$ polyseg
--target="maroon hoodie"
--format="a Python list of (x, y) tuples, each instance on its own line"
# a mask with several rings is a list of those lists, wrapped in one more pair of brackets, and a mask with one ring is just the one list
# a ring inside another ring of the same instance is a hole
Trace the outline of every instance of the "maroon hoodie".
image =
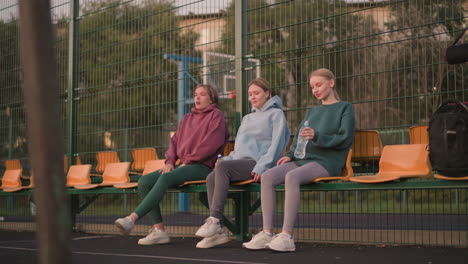
[(166, 158), (165, 163), (175, 164), (176, 160), (180, 159), (181, 163), (187, 164), (200, 163), (204, 164), (212, 168), (217, 158), (217, 154), (222, 154), (224, 146), (228, 139), (229, 133), (222, 112), (218, 109), (216, 104), (213, 104), (203, 111), (199, 111), (195, 108), (192, 108), (192, 112), (185, 115), (181, 121), (177, 130), (171, 139), (169, 147), (165, 154)]

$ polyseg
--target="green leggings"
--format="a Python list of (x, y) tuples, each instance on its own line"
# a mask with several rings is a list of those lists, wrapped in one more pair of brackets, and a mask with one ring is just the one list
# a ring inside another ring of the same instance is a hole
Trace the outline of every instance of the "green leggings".
[(153, 224), (158, 224), (162, 222), (162, 218), (159, 204), (161, 201), (168, 188), (177, 186), (187, 181), (204, 180), (211, 171), (211, 168), (203, 164), (190, 164), (182, 167), (178, 167), (172, 171), (162, 174), (158, 171), (142, 176), (138, 182), (138, 192), (143, 200), (135, 210), (134, 212), (141, 218), (149, 213)]

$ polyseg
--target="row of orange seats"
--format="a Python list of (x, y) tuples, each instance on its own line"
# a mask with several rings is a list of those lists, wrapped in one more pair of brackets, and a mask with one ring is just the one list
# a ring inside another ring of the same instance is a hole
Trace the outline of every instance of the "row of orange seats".
[[(161, 168), (164, 164), (164, 160), (159, 160), (156, 152), (154, 148), (144, 148), (142, 149), (136, 149), (132, 150), (133, 163), (131, 167), (132, 171), (130, 172), (130, 162), (120, 162), (117, 152), (113, 151), (98, 152), (96, 155), (97, 165), (95, 171), (99, 174), (91, 174), (91, 168), (92, 166), (88, 164), (82, 165), (79, 156), (75, 160), (76, 165), (71, 166), (67, 173), (68, 158), (64, 156), (64, 169), (67, 176), (67, 186), (74, 187), (76, 186), (82, 189), (88, 189), (95, 188), (99, 186), (111, 186), (115, 184), (130, 183), (129, 173), (143, 172), (143, 175)], [(8, 160), (4, 162), (6, 169), (2, 178), (0, 189), (11, 192), (34, 187), (34, 180), (33, 176), (27, 177), (30, 181), (29, 186), (22, 186), (21, 181), (23, 169), (19, 160)], [(90, 176), (98, 176), (102, 177), (102, 182), (98, 184), (91, 184), (91, 180)], [(134, 182), (125, 188), (136, 186)]]

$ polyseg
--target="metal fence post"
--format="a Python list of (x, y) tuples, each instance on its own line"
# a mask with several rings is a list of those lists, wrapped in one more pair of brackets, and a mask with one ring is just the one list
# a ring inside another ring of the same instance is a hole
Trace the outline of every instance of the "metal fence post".
[(9, 109), (8, 113), (9, 123), (9, 140), (8, 155), (8, 159), (12, 159), (12, 155), (13, 141), (13, 123), (12, 110), (11, 108), (7, 108)]
[[(12, 110), (11, 108), (7, 108), (9, 109), (8, 113), (9, 123), (9, 142), (8, 155), (8, 159), (12, 159), (13, 138), (13, 125)], [(8, 198), (7, 207), (10, 210), (14, 210), (14, 203), (15, 199), (13, 196), (9, 196)]]
[(77, 106), (75, 102), (76, 98), (75, 93), (75, 88), (77, 88), (78, 80), (78, 55), (79, 39), (78, 41), (79, 29), (78, 19), (79, 13), (79, 0), (74, 0), (70, 2), (70, 14), (68, 38), (68, 70), (67, 93), (67, 148), (68, 168), (75, 163), (73, 157), (77, 150), (76, 148), (77, 144)]
[(53, 37), (52, 21), (50, 11), (50, 4), (48, 0), (41, 0), (29, 1), (23, 0), (19, 2), (20, 20), (20, 34), (21, 40), (20, 51), (24, 80), (23, 91), (25, 104), (27, 111), (28, 145), (31, 155), (32, 167), (34, 171), (35, 182), (34, 197), (38, 207), (36, 216), (37, 228), (36, 236), (38, 251), (38, 263), (56, 264), (71, 263), (69, 197), (65, 189), (65, 179), (63, 171), (63, 128), (60, 121), (59, 94)]
[[(236, 90), (236, 121), (237, 119), (236, 125), (239, 124), (243, 116), (247, 114), (246, 91), (246, 78), (244, 68), (244, 61), (246, 53), (247, 41), (247, 15), (246, 11), (247, 7), (247, 0), (235, 1), (235, 72), (236, 80), (235, 84)], [(236, 126), (236, 131), (238, 128)]]

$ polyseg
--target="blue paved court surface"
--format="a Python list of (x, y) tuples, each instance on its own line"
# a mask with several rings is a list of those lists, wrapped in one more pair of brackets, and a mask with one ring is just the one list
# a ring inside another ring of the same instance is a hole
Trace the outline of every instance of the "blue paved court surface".
[[(241, 248), (241, 241), (232, 241), (224, 245), (209, 249), (196, 249), (195, 244), (200, 240), (196, 238), (173, 238), (171, 244), (155, 246), (140, 246), (136, 244), (139, 237), (130, 236), (128, 237), (108, 235), (78, 234), (74, 233), (71, 240), (72, 256), (71, 263), (81, 264), (104, 263), (129, 264), (138, 263), (144, 264), (153, 263), (242, 263), (246, 264), (267, 263), (312, 263), (329, 264), (354, 263), (358, 264), (363, 263), (382, 264), (386, 263), (409, 264), (468, 264), (468, 248), (460, 248), (427, 247), (415, 246), (401, 246), (332, 244), (296, 243), (297, 251), (293, 253), (280, 253), (269, 251), (249, 251)], [(36, 249), (35, 234), (31, 232), (0, 231), (0, 263), (5, 264), (36, 263)]]

